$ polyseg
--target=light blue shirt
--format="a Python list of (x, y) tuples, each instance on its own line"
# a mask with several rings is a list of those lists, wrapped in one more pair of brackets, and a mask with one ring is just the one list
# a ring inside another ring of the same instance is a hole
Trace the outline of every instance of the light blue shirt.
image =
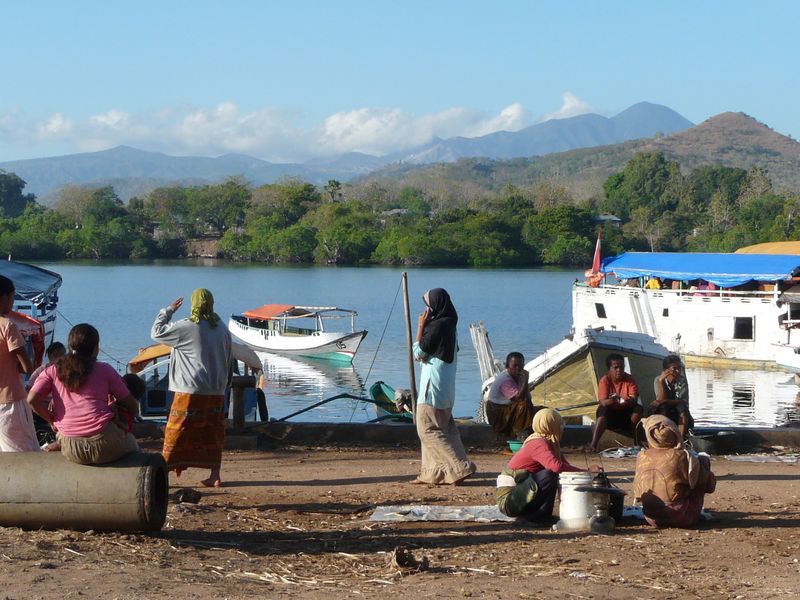
[(421, 363), (421, 372), (418, 398), (416, 403), (430, 405), (437, 409), (452, 409), (455, 402), (455, 386), (457, 363), (457, 346), (452, 363), (447, 363), (437, 357), (428, 355), (420, 348), (419, 343), (415, 341), (413, 349), (415, 359)]

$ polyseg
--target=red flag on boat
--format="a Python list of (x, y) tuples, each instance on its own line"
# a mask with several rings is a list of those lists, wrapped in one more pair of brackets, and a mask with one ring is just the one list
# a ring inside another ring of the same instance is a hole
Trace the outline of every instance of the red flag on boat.
[(601, 263), (601, 230), (598, 229), (598, 236), (593, 259), (592, 268), (586, 271), (585, 275), (587, 279), (587, 283), (592, 287), (598, 287), (602, 279), (602, 274), (600, 273)]
[(592, 273), (599, 273), (601, 266), (601, 231), (602, 230), (598, 229), (598, 234), (592, 265)]

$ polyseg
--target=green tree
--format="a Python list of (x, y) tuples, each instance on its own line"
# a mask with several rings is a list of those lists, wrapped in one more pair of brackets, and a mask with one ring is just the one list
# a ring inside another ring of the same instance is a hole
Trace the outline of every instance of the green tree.
[(319, 262), (334, 264), (350, 264), (368, 260), (377, 246), (379, 236), (377, 222), (361, 203), (351, 201), (342, 203), (324, 204), (304, 217), (304, 223), (316, 230), (317, 245), (315, 251), (315, 259)]
[(220, 236), (229, 228), (239, 226), (244, 223), (246, 211), (249, 205), (251, 193), (248, 184), (239, 178), (231, 178), (220, 184), (191, 188), (187, 191), (188, 216), (199, 228), (199, 233), (204, 233), (209, 228)]
[(0, 216), (11, 217), (16, 217), (22, 214), (27, 206), (35, 201), (33, 194), (23, 194), (23, 190), (26, 184), (17, 174), (0, 170)]
[(330, 179), (324, 187), (325, 192), (328, 194), (331, 202), (334, 202), (342, 199), (342, 185), (338, 180), (334, 179)]

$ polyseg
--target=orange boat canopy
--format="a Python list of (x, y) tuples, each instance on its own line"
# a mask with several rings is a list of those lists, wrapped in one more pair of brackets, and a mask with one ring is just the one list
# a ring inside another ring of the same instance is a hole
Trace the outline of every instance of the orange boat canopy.
[(243, 313), (245, 317), (253, 319), (262, 319), (266, 320), (273, 319), (283, 314), (295, 309), (295, 305), (271, 304), (267, 304), (255, 309), (250, 310)]
[[(131, 359), (128, 364), (128, 370), (132, 373), (139, 373), (152, 362), (170, 355), (172, 348), (164, 344), (156, 344), (140, 349), (136, 356)], [(234, 341), (231, 345), (232, 356), (237, 360), (242, 362), (254, 370), (260, 371), (263, 367), (261, 360), (255, 352), (250, 348)]]
[(156, 344), (143, 348), (141, 348), (135, 357), (129, 361), (128, 366), (130, 372), (137, 373), (146, 367), (150, 362), (169, 355), (171, 351), (171, 347), (164, 344)]

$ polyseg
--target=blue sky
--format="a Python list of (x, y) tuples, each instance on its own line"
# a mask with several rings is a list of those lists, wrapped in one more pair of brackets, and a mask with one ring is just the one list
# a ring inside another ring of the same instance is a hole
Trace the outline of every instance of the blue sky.
[(784, 134), (799, 138), (800, 79), (797, 75), (799, 2), (463, 2), (448, 1), (360, 2), (220, 2), (190, 1), (120, 3), (87, 1), (8, 3), (3, 8), (4, 35), (0, 37), (0, 55), (4, 57), (0, 93), (0, 161), (102, 149), (122, 144), (174, 154), (217, 155), (235, 151), (277, 161), (299, 160), (350, 151), (382, 154), (414, 147), (436, 136), (479, 135), (502, 129), (516, 130), (548, 118), (591, 112), (612, 115), (641, 100), (667, 105), (696, 123), (724, 111), (744, 111)]

